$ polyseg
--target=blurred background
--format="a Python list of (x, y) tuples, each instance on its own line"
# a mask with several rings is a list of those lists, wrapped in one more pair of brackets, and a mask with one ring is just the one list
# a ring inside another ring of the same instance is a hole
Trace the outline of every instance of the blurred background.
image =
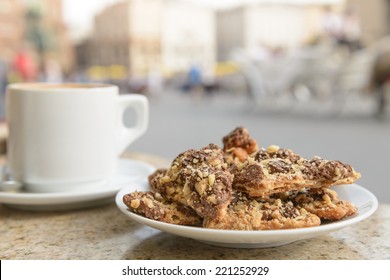
[[(221, 138), (237, 126), (245, 126), (258, 141), (260, 146), (277, 145), (290, 148), (306, 157), (318, 156), (350, 162), (363, 176), (359, 183), (374, 192), (382, 202), (390, 203), (390, 188), (386, 176), (390, 170), (390, 121), (388, 104), (390, 87), (390, 0), (212, 0), (98, 0), (90, 1), (68, 0), (0, 0), (0, 121), (5, 121), (5, 88), (8, 83), (33, 81), (52, 82), (106, 82), (118, 85), (122, 95), (130, 92), (145, 95), (151, 100), (150, 126), (146, 135), (129, 147), (129, 151), (149, 153), (171, 159), (186, 149), (199, 148), (211, 142), (221, 145)], [(132, 112), (128, 111), (124, 120), (129, 126), (132, 122)]]

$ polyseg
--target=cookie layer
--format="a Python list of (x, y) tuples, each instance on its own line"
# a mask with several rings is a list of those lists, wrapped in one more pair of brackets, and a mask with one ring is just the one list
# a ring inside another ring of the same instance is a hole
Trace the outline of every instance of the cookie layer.
[(305, 210), (318, 216), (322, 219), (332, 221), (339, 220), (353, 215), (357, 213), (357, 209), (355, 205), (347, 201), (339, 199), (337, 193), (333, 190), (326, 188), (322, 189), (318, 189), (308, 190), (304, 192), (299, 193), (295, 196), (291, 198), (295, 206), (304, 208)]
[(219, 221), (208, 218), (204, 218), (203, 227), (208, 228), (231, 230), (269, 230), (284, 229), (299, 228), (317, 226), (321, 223), (320, 218), (315, 215), (308, 212), (304, 208), (299, 209), (295, 207), (291, 201), (285, 202), (280, 199), (262, 200), (248, 198), (246, 195), (237, 194), (236, 198), (232, 202), (229, 206), (226, 214)]
[(153, 193), (149, 191), (147, 192), (135, 192), (128, 194), (124, 195), (123, 200), (129, 210), (135, 213), (143, 215), (148, 218), (151, 219), (168, 223), (182, 225), (200, 225), (202, 222), (202, 218), (198, 216), (194, 210), (190, 208), (180, 204), (173, 202), (169, 202), (162, 197), (159, 193)]
[(271, 146), (266, 150), (262, 149), (251, 157), (248, 157), (242, 165), (238, 166), (234, 179), (233, 187), (255, 197), (264, 196), (268, 196), (273, 194), (306, 188), (321, 188), (344, 184), (350, 184), (357, 180), (361, 176), (349, 165), (339, 161), (325, 160), (318, 157), (308, 160), (301, 157), (290, 150), (286, 149), (280, 149), (276, 146)]

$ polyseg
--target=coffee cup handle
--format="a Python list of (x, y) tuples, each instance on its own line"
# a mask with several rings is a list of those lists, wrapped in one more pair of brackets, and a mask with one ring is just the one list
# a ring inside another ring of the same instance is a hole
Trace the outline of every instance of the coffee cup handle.
[[(149, 106), (147, 98), (141, 95), (135, 94), (129, 95), (122, 95), (118, 96), (118, 100), (117, 104), (119, 113), (120, 123), (118, 141), (118, 154), (121, 154), (129, 145), (143, 134), (144, 134), (148, 126)], [(130, 127), (126, 127), (123, 122), (123, 116), (127, 108), (133, 108), (135, 112), (136, 116), (136, 122), (134, 126)]]

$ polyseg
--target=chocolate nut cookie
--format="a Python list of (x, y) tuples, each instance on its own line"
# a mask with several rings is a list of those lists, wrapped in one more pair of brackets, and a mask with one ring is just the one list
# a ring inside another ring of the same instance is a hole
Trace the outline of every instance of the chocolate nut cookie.
[(211, 144), (199, 150), (192, 149), (182, 153), (174, 159), (169, 169), (165, 172), (155, 173), (151, 178), (151, 186), (154, 191), (158, 192), (169, 200), (188, 206), (195, 210), (197, 214), (203, 217), (209, 217), (213, 219), (217, 219), (225, 214), (227, 207), (231, 200), (233, 175), (228, 170), (228, 166), (224, 160), (224, 155), (222, 150), (217, 145)]
[(198, 216), (194, 210), (181, 204), (173, 202), (169, 202), (162, 197), (159, 193), (153, 193), (149, 191), (147, 192), (135, 192), (127, 194), (123, 197), (123, 202), (125, 203), (129, 210), (135, 213), (143, 215), (148, 218), (151, 219), (168, 223), (182, 225), (201, 225), (202, 221), (202, 218)]
[(361, 177), (350, 165), (334, 160), (327, 160), (317, 157), (306, 159), (289, 149), (284, 149), (274, 145), (260, 149), (246, 128), (238, 127), (223, 138), (223, 149), (213, 143), (199, 150), (191, 149), (179, 154), (167, 169), (159, 169), (148, 177), (151, 191), (147, 192), (135, 192), (124, 196), (123, 200), (130, 210), (152, 219), (173, 224), (202, 226), (206, 228), (234, 230), (267, 230), (299, 228), (317, 226), (323, 221), (336, 221), (357, 214), (357, 209), (351, 202), (340, 200), (330, 187), (343, 184), (349, 184)]
[(247, 158), (243, 164), (239, 166), (234, 178), (233, 187), (254, 197), (267, 196), (278, 193), (306, 188), (321, 188), (344, 184), (349, 184), (360, 178), (360, 174), (356, 172), (350, 165), (338, 161), (326, 160), (316, 157), (310, 160), (305, 159), (287, 149), (280, 149), (276, 146), (271, 146), (266, 150), (261, 150), (252, 156)]
[(342, 219), (353, 215), (357, 212), (357, 208), (350, 202), (339, 199), (337, 194), (335, 191), (328, 188), (323, 188), (319, 189), (312, 189), (304, 191), (299, 193), (291, 199), (296, 207), (301, 207), (309, 212), (314, 214), (324, 220), (334, 221)]
[(203, 222), (203, 227), (207, 228), (231, 230), (266, 230), (285, 229), (309, 227), (320, 225), (321, 221), (319, 217), (306, 211), (304, 208), (299, 209), (295, 207), (291, 201), (283, 201), (280, 199), (266, 200), (249, 198), (248, 196), (237, 193), (237, 195), (229, 206), (226, 214), (219, 220), (205, 218)]
[(227, 135), (223, 137), (222, 141), (223, 143), (223, 149), (226, 154), (228, 162), (233, 162), (237, 160), (240, 162), (243, 162), (250, 155), (258, 151), (258, 147), (257, 143), (250, 135), (247, 129), (243, 127), (238, 127)]

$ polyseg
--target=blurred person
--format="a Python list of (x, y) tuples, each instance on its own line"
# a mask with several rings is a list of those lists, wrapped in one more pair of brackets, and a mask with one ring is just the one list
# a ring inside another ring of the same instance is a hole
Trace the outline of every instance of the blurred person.
[(159, 71), (155, 69), (151, 69), (148, 73), (147, 82), (147, 90), (148, 92), (151, 96), (159, 98), (161, 95), (163, 91), (163, 85), (164, 81), (160, 71)]
[(339, 44), (347, 46), (348, 50), (352, 52), (361, 49), (362, 46), (361, 41), (361, 26), (359, 17), (355, 10), (351, 7), (348, 7), (344, 13), (342, 20), (341, 38), (339, 40)]
[(202, 79), (202, 84), (205, 92), (207, 96), (213, 96), (219, 89), (219, 85), (215, 76), (214, 72), (209, 70), (210, 71), (206, 71)]
[(16, 53), (12, 61), (12, 69), (15, 75), (17, 76), (13, 78), (24, 82), (28, 82), (36, 80), (38, 77), (38, 68), (35, 60), (33, 51), (31, 49), (28, 44), (24, 43)]
[(190, 90), (188, 91), (193, 92), (200, 93), (202, 90), (202, 81), (203, 77), (202, 76), (202, 72), (199, 66), (195, 64), (192, 64), (189, 69), (187, 74), (187, 78), (184, 88)]
[(338, 43), (341, 37), (342, 31), (342, 17), (331, 9), (331, 7), (327, 7), (324, 9), (324, 13), (322, 23), (323, 32), (325, 37), (325, 39), (329, 39), (334, 43)]
[(255, 62), (262, 62), (266, 61), (270, 58), (272, 54), (271, 53), (270, 48), (269, 48), (263, 44), (262, 45), (261, 43), (257, 45), (249, 51), (250, 58)]
[(46, 58), (42, 66), (42, 70), (40, 80), (44, 82), (55, 83), (59, 83), (63, 81), (63, 75), (61, 66), (57, 60), (50, 58), (47, 59)]
[(127, 88), (128, 88), (127, 92), (133, 93), (144, 94), (147, 92), (147, 81), (145, 81), (145, 78), (139, 75), (134, 74), (128, 78), (127, 83)]
[(0, 57), (0, 122), (2, 121), (5, 115), (5, 95), (7, 84), (7, 79), (8, 65), (6, 61)]
[(324, 13), (322, 26), (325, 39), (329, 39), (336, 45), (345, 48), (350, 52), (356, 51), (362, 47), (361, 40), (361, 28), (360, 19), (357, 13), (353, 7), (348, 7), (341, 15), (333, 11), (330, 7), (326, 7)]
[(8, 65), (6, 61), (0, 57), (0, 92), (4, 92), (6, 88), (7, 84), (7, 79)]

